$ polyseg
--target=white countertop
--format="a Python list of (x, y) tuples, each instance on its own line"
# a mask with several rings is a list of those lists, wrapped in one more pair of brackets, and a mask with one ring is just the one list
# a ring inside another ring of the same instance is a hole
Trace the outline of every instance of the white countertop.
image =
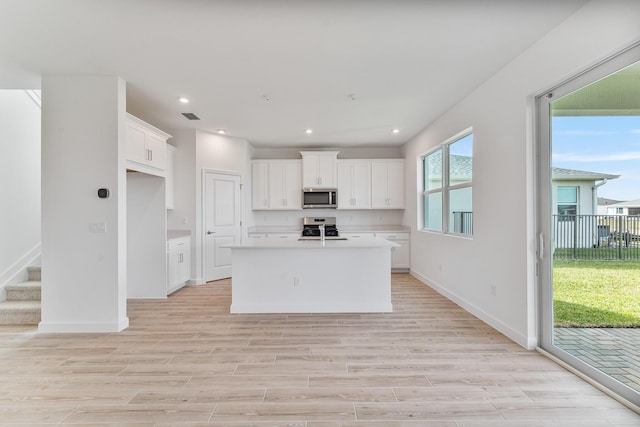
[(168, 230), (167, 233), (167, 240), (172, 240), (191, 236), (191, 231), (189, 230)]
[(220, 247), (235, 249), (326, 249), (349, 248), (364, 248), (401, 247), (396, 243), (382, 238), (372, 237), (342, 240), (326, 240), (323, 242), (319, 240), (289, 240), (249, 239), (241, 244), (224, 245)]

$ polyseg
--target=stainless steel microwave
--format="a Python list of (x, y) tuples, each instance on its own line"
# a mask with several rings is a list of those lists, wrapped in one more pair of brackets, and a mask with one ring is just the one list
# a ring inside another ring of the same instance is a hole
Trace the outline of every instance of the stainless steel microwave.
[(302, 207), (306, 209), (315, 208), (337, 208), (337, 189), (333, 188), (302, 188)]

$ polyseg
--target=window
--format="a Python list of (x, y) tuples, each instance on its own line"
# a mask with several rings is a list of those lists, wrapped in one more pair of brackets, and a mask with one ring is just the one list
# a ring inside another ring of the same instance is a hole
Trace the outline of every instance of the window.
[(577, 214), (578, 188), (574, 186), (569, 187), (567, 186), (559, 186), (557, 189), (557, 208), (558, 220), (563, 221), (573, 221)]
[(422, 157), (423, 185), (422, 197), (423, 217), (423, 228), (427, 230), (445, 232), (468, 235), (472, 235), (473, 225), (472, 192), (472, 167), (473, 135), (469, 130), (453, 138), (434, 151)]

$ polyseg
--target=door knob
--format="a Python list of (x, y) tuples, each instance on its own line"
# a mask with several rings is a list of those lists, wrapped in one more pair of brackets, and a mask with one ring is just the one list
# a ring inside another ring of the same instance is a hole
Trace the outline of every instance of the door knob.
[(216, 233), (212, 231), (207, 231), (207, 235), (214, 234)]

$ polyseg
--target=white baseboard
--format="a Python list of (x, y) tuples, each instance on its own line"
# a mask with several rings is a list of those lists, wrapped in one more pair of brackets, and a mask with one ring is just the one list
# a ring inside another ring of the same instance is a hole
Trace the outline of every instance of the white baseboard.
[(435, 281), (411, 269), (410, 274), (448, 299), (464, 309), (492, 327), (516, 343), (529, 350), (534, 350), (537, 345), (537, 339), (523, 335), (509, 326), (473, 304), (465, 299), (449, 291), (440, 285)]
[(129, 320), (127, 316), (125, 318), (117, 322), (108, 322), (72, 323), (40, 322), (38, 326), (38, 333), (104, 333), (119, 332), (125, 329), (129, 326)]

